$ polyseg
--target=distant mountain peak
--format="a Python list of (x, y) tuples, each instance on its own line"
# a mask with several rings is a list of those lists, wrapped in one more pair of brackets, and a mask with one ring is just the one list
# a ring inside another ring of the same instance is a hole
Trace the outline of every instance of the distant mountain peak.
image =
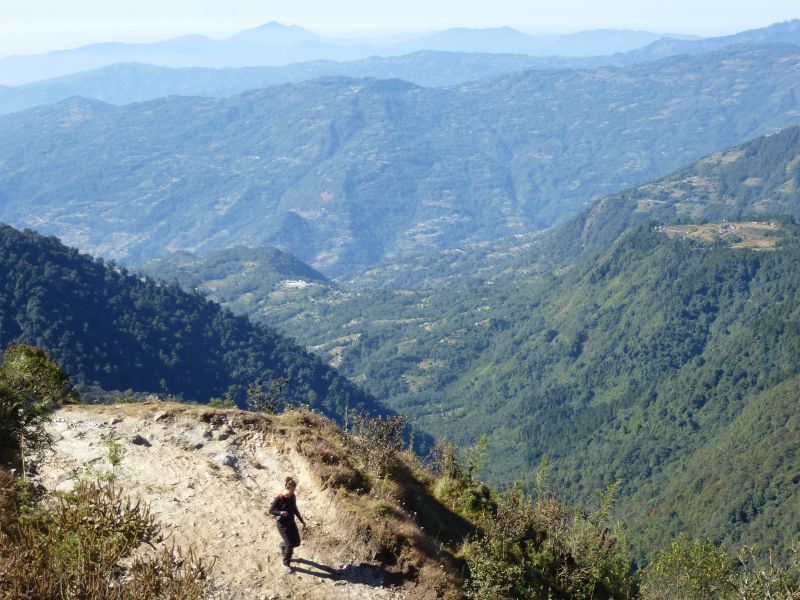
[(325, 38), (301, 27), (296, 25), (286, 25), (274, 20), (265, 24), (239, 32), (228, 38), (228, 40), (234, 41), (280, 45), (308, 42), (309, 41), (319, 41)]

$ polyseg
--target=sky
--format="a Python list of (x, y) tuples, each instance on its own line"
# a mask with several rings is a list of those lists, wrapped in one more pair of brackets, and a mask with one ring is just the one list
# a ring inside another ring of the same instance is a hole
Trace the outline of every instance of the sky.
[(360, 37), (392, 33), (432, 31), (453, 27), (493, 27), (507, 25), (529, 33), (564, 33), (601, 28), (637, 29), (665, 33), (673, 32), (711, 36), (737, 32), (800, 16), (800, 2), (796, 0), (658, 0), (438, 0), (114, 0), (0, 0), (0, 56), (43, 52), (105, 41), (148, 42), (191, 33), (220, 37), (274, 20), (287, 24), (295, 24), (332, 37)]

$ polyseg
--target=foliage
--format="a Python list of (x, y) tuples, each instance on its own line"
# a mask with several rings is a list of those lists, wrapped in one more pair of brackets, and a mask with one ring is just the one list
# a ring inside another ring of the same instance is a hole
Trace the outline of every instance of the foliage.
[(647, 600), (669, 600), (676, 598), (691, 600), (705, 600), (717, 598), (728, 600), (758, 600), (767, 598), (777, 600), (793, 600), (800, 596), (800, 584), (796, 546), (792, 553), (792, 567), (788, 569), (773, 561), (772, 554), (766, 561), (756, 557), (751, 547), (743, 546), (736, 560), (709, 541), (690, 540), (685, 534), (675, 538), (668, 549), (659, 553), (644, 574), (642, 586), (642, 599)]
[[(437, 495), (454, 510), (472, 520), (481, 522), (487, 514), (496, 508), (491, 489), (476, 477), (484, 465), (487, 436), (481, 436), (473, 447), (464, 453), (453, 443), (444, 438), (438, 439), (431, 453), (431, 469), (437, 476)], [(466, 454), (466, 467), (464, 463), (463, 454)]]
[(523, 566), (507, 560), (499, 542), (490, 538), (483, 538), (471, 543), (465, 550), (465, 556), (470, 568), (470, 573), (465, 591), (466, 597), (478, 600), (512, 600), (528, 598), (537, 598), (526, 589), (520, 589), (524, 584), (524, 570)]
[(399, 415), (383, 417), (372, 417), (357, 413), (352, 416), (352, 428), (349, 434), (349, 438), (363, 461), (363, 465), (372, 476), (376, 480), (392, 475), (398, 465), (397, 453), (404, 449), (408, 418), (404, 415)]
[(470, 572), (466, 592), (469, 598), (527, 598), (534, 599), (554, 597), (569, 599), (614, 598), (633, 598), (636, 593), (635, 579), (630, 575), (630, 560), (625, 541), (618, 538), (611, 529), (608, 514), (614, 493), (614, 486), (607, 491), (603, 502), (597, 510), (587, 513), (575, 511), (570, 518), (568, 508), (551, 497), (539, 498), (535, 502), (525, 495), (519, 484), (499, 496), (496, 511), (486, 520), (484, 536), (467, 544), (464, 553)]
[(62, 402), (73, 400), (77, 397), (70, 387), (68, 377), (48, 353), (42, 349), (22, 344), (10, 344), (3, 355), (0, 365), (0, 456), (17, 454), (24, 450), (37, 451), (48, 445), (50, 439), (45, 430), (45, 426), (54, 407)]
[(127, 448), (121, 444), (118, 440), (110, 436), (106, 441), (107, 449), (107, 456), (113, 470), (115, 471), (117, 466), (121, 463), (124, 456), (127, 451)]
[(249, 385), (247, 389), (247, 407), (256, 412), (263, 412), (271, 414), (276, 412), (284, 400), (285, 394), (290, 382), (289, 378), (284, 377), (273, 380), (269, 382), (268, 391), (264, 390), (264, 382), (260, 379)]
[(659, 553), (653, 564), (648, 567), (643, 589), (643, 597), (654, 600), (659, 599), (684, 598), (688, 600), (702, 600), (714, 598), (727, 598), (731, 591), (731, 581), (735, 568), (735, 563), (725, 552), (708, 542), (692, 541), (683, 535), (673, 540), (669, 550)]
[(160, 554), (136, 557), (126, 568), (122, 566), (140, 545), (161, 541), (160, 527), (151, 515), (147, 506), (124, 499), (121, 490), (112, 482), (92, 483), (80, 482), (74, 492), (60, 495), (52, 506), (43, 505), (29, 518), (21, 522), (0, 548), (0, 598), (42, 600), (75, 598), (131, 600), (145, 598), (197, 599), (203, 596), (208, 567), (191, 552), (183, 556), (179, 552), (165, 548)]
[(212, 398), (209, 402), (209, 406), (216, 408), (235, 408), (236, 404), (234, 399), (232, 393), (228, 392), (224, 398)]

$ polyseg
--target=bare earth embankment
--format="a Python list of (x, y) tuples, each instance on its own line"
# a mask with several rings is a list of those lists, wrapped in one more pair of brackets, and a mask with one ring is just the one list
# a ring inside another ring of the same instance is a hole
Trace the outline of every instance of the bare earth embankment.
[[(107, 440), (114, 439), (124, 447), (124, 455), (114, 474), (127, 495), (144, 499), (170, 536), (167, 545), (192, 546), (200, 557), (216, 560), (212, 572), (213, 598), (238, 600), (263, 599), (397, 599), (423, 596), (406, 587), (390, 587), (390, 576), (368, 560), (353, 539), (352, 530), (340, 520), (349, 513), (337, 510), (336, 492), (316, 480), (307, 461), (292, 446), (285, 430), (264, 431), (236, 415), (236, 411), (216, 411), (170, 404), (154, 403), (140, 405), (66, 406), (55, 413), (49, 430), (54, 438), (53, 450), (34, 460), (37, 481), (49, 490), (70, 490), (79, 478), (111, 472)], [(295, 574), (282, 574), (276, 526), (266, 512), (274, 496), (280, 491), (286, 474), (299, 480), (298, 507), (310, 526), (295, 554)]]

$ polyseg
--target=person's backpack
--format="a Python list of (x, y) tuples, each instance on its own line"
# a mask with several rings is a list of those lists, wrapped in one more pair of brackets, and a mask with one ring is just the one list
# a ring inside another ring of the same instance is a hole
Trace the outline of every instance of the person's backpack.
[[(281, 493), (276, 498), (277, 502), (275, 503), (276, 509), (279, 512), (287, 510), (284, 504), (285, 496)], [(282, 518), (280, 514), (275, 514), (277, 515), (272, 515), (275, 520), (278, 521)]]

